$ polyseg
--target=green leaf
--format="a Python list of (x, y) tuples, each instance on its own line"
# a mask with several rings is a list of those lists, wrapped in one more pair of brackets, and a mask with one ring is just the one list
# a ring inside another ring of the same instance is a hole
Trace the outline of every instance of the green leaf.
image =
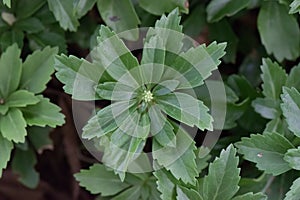
[(96, 91), (101, 98), (108, 100), (114, 101), (129, 100), (135, 98), (137, 95), (137, 91), (136, 93), (135, 88), (133, 88), (127, 85), (123, 84), (119, 82), (106, 82), (102, 84), (100, 84), (98, 85)]
[(21, 75), (21, 71), (22, 71), (21, 65), (20, 52), (21, 52), (16, 44), (13, 45), (7, 48), (7, 50), (3, 53), (2, 54), (0, 60), (0, 99), (4, 99), (8, 97), (11, 93), (15, 91), (18, 87)]
[(13, 171), (19, 175), (19, 181), (29, 188), (36, 188), (39, 182), (39, 174), (35, 171), (34, 166), (36, 165), (37, 161), (36, 156), (33, 150), (30, 147), (28, 150), (24, 151), (17, 148), (12, 162), (12, 167)]
[(203, 200), (203, 199), (198, 192), (193, 189), (191, 189), (184, 187), (177, 186), (176, 188), (177, 192), (177, 196), (176, 199), (179, 200), (191, 200), (189, 199), (198, 200)]
[(50, 81), (51, 77), (51, 74), (55, 72), (53, 67), (54, 63), (54, 55), (57, 53), (58, 49), (54, 48), (47, 47), (42, 50), (38, 50), (34, 52), (34, 53), (28, 56), (22, 66), (22, 70), (23, 70), (20, 83), (20, 88), (23, 88), (32, 92), (36, 94), (40, 93), (46, 89), (46, 84)]
[(289, 149), (286, 154), (285, 152), (284, 159), (287, 163), (288, 162), (290, 167), (297, 170), (300, 170), (300, 149), (298, 146), (298, 149)]
[(89, 11), (91, 10), (96, 2), (96, 0), (78, 0), (74, 1), (74, 11), (77, 18), (81, 18), (83, 16)]
[(198, 176), (197, 168), (195, 160), (196, 159), (195, 152), (196, 149), (194, 141), (191, 138), (181, 127), (178, 127), (176, 138), (176, 147), (165, 146), (161, 146), (157, 143), (153, 141), (153, 150), (152, 154), (154, 159), (162, 166), (163, 166), (173, 174), (176, 179), (180, 179), (185, 183), (195, 184), (195, 177)]
[(26, 107), (21, 109), (23, 113), (25, 119), (28, 125), (33, 126), (33, 125), (42, 127), (49, 126), (55, 128), (56, 126), (60, 126), (65, 123), (64, 116), (64, 115), (60, 113), (61, 108), (56, 105), (51, 103), (48, 99), (41, 96), (38, 96), (40, 100), (40, 102), (34, 105), (30, 105)]
[(299, 56), (300, 48), (300, 29), (295, 16), (288, 14), (288, 8), (284, 5), (280, 4), (276, 1), (264, 1), (260, 10), (258, 18), (258, 28), (261, 39), (269, 55), (273, 53), (276, 59), (281, 62), (284, 59), (293, 60)]
[(159, 169), (161, 170), (157, 170), (153, 173), (157, 180), (156, 185), (157, 183), (157, 188), (161, 193), (160, 197), (162, 198), (160, 199), (172, 200), (170, 199), (175, 199), (176, 192), (175, 189), (177, 181), (170, 173), (164, 169)]
[(95, 137), (100, 137), (105, 135), (117, 129), (128, 116), (130, 114), (129, 111), (132, 106), (132, 103), (126, 101), (122, 102), (116, 102), (102, 109), (93, 117), (89, 120), (87, 125), (83, 128), (83, 132), (82, 137), (86, 139), (91, 139)]
[(262, 193), (258, 193), (254, 194), (252, 192), (242, 195), (237, 196), (231, 200), (267, 200), (267, 196)]
[(239, 149), (239, 153), (243, 154), (245, 159), (257, 164), (258, 169), (265, 171), (266, 173), (270, 173), (276, 176), (288, 171), (291, 169), (288, 164), (283, 158), (288, 149), (294, 148), (292, 144), (283, 136), (275, 132), (270, 133), (266, 133), (262, 135), (260, 134), (255, 135), (253, 134), (248, 138), (244, 138), (239, 142), (235, 144)]
[(208, 5), (206, 10), (207, 12), (207, 18), (208, 22), (214, 22), (218, 21), (224, 17), (227, 16), (231, 16), (235, 14), (239, 11), (247, 7), (250, 2), (250, 0), (241, 0), (237, 1), (233, 0), (212, 0)]
[(129, 184), (125, 182), (121, 182), (118, 176), (113, 173), (115, 172), (107, 170), (104, 165), (99, 164), (95, 164), (92, 166), (87, 170), (82, 170), (78, 173), (74, 175), (77, 181), (79, 181), (80, 186), (84, 187), (93, 194), (97, 194), (101, 193), (101, 196), (109, 196), (114, 195), (129, 187), (130, 186)]
[(299, 65), (292, 68), (287, 79), (286, 84), (285, 86), (291, 88), (289, 87), (294, 87), (298, 90), (300, 90), (300, 78), (299, 80), (300, 74), (300, 62)]
[(5, 115), (7, 112), (9, 108), (7, 104), (0, 104), (0, 114)]
[(33, 17), (22, 20), (19, 20), (13, 25), (17, 28), (30, 34), (33, 33), (37, 33), (43, 31), (45, 29), (46, 29), (40, 20), (36, 18)]
[(261, 67), (262, 73), (261, 77), (263, 81), (262, 87), (264, 96), (275, 100), (279, 99), (282, 90), (282, 86), (284, 86), (286, 82), (287, 78), (287, 75), (285, 71), (278, 63), (274, 62), (273, 62), (269, 59), (263, 59), (263, 64)]
[(57, 71), (56, 76), (65, 86), (63, 87), (65, 92), (69, 94), (72, 94), (72, 98), (78, 100), (94, 100), (100, 98), (96, 94), (95, 89), (99, 82), (106, 80), (110, 80), (109, 76), (105, 72), (105, 68), (100, 65), (91, 63), (83, 59), (76, 58), (75, 56), (68, 56), (62, 55), (55, 57), (55, 68)]
[(195, 126), (202, 130), (206, 129), (211, 130), (212, 130), (212, 117), (206, 112), (208, 112), (208, 108), (200, 101), (189, 95), (184, 93), (174, 92), (174, 93), (161, 96), (157, 97), (157, 101), (162, 110), (167, 114), (175, 119), (188, 125), (192, 127)]
[(300, 93), (294, 88), (289, 89), (291, 88), (284, 87), (283, 89), (283, 93), (281, 96), (281, 98), (283, 102), (281, 105), (281, 108), (283, 112), (283, 114), (286, 119), (286, 121), (288, 125), (289, 130), (291, 130), (296, 136), (300, 137), (300, 122), (299, 124), (300, 116)]
[[(0, 159), (0, 179), (2, 175), (2, 169), (5, 169), (9, 160), (10, 160), (11, 152), (13, 148), (13, 143), (10, 141), (6, 139), (2, 136), (1, 131), (0, 132), (0, 150), (1, 154)], [(0, 116), (0, 120), (1, 122), (1, 118)]]
[(54, 148), (53, 143), (50, 137), (50, 134), (51, 128), (47, 127), (41, 127), (33, 126), (27, 128), (28, 136), (28, 138), (30, 142), (35, 149), (39, 154), (42, 154), (44, 150), (48, 149), (52, 150)]
[(292, 186), (291, 186), (289, 191), (287, 192), (285, 197), (284, 200), (299, 200), (300, 192), (300, 178), (299, 178), (294, 181)]
[(290, 5), (290, 7), (289, 14), (293, 14), (298, 12), (300, 15), (300, 0), (294, 0)]
[[(138, 28), (138, 24), (140, 24), (140, 21), (130, 0), (121, 0), (123, 1), (116, 0), (112, 0), (108, 1), (104, 0), (97, 0), (97, 6), (101, 16), (105, 23), (110, 27), (116, 32), (118, 33), (132, 29)], [(123, 37), (130, 40), (135, 40), (138, 38), (138, 34), (137, 30), (132, 31), (127, 32), (124, 34), (122, 34)]]
[[(15, 43), (16, 43), (18, 47), (22, 48), (23, 46), (24, 34), (21, 30), (15, 29), (14, 30), (10, 30), (5, 32), (1, 34), (0, 41), (2, 51), (4, 51)], [(14, 60), (17, 61), (19, 60)]]
[(12, 93), (6, 100), (6, 104), (10, 107), (24, 107), (28, 105), (33, 105), (39, 102), (40, 100), (32, 93), (26, 90), (17, 90), (17, 91)]
[(62, 1), (58, 0), (48, 0), (48, 4), (49, 8), (53, 13), (56, 19), (59, 23), (61, 27), (65, 30), (76, 31), (78, 26), (79, 26), (79, 22), (73, 11), (73, 0), (66, 0)]
[(11, 0), (3, 0), (3, 4), (10, 8), (11, 8)]
[(231, 144), (226, 150), (222, 150), (219, 158), (216, 158), (214, 162), (210, 164), (209, 169), (208, 175), (204, 177), (203, 184), (203, 196), (202, 194), (204, 200), (228, 200), (232, 198), (238, 190), (239, 188), (238, 184), (240, 179), (239, 172), (240, 174), (240, 170), (238, 167), (239, 158), (236, 155), (236, 149)]
[(141, 186), (138, 185), (134, 186), (123, 192), (119, 195), (111, 199), (114, 200), (122, 200), (126, 199), (135, 200), (139, 200), (142, 192), (141, 189), (143, 188), (141, 188), (142, 186)]
[(254, 107), (255, 111), (261, 115), (263, 117), (267, 119), (275, 119), (279, 117), (280, 117), (281, 114), (279, 101), (277, 100), (276, 102), (275, 100), (268, 97), (264, 98), (258, 98), (253, 101), (252, 102), (252, 107)]
[(10, 141), (14, 141), (16, 143), (21, 143), (25, 142), (25, 137), (27, 134), (25, 127), (26, 127), (26, 122), (20, 110), (15, 108), (13, 108), (9, 110), (8, 113), (0, 118), (0, 133), (1, 131), (3, 137)]
[(180, 11), (187, 14), (189, 11), (189, 4), (187, 0), (166, 0), (168, 1), (152, 0), (151, 2), (146, 0), (139, 0), (139, 5), (145, 10), (152, 14), (157, 15), (159, 16), (172, 11), (174, 9), (178, 7)]
[(30, 4), (25, 0), (18, 0), (13, 2), (16, 3), (15, 12), (16, 10), (16, 16), (19, 20), (28, 18), (34, 15), (46, 2), (45, 0), (31, 0)]

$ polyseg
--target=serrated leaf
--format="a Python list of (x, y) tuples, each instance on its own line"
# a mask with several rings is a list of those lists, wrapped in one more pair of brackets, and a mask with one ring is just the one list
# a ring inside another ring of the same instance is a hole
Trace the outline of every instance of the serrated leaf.
[(237, 196), (231, 200), (267, 200), (267, 196), (262, 193), (258, 193), (254, 194), (252, 192), (242, 195)]
[(102, 109), (93, 117), (89, 120), (87, 125), (83, 128), (83, 132), (82, 137), (86, 139), (91, 139), (95, 137), (100, 137), (109, 133), (113, 131), (120, 126), (125, 119), (130, 113), (129, 111), (132, 106), (132, 102), (122, 101), (120, 102), (116, 102)]
[(74, 56), (68, 56), (63, 55), (55, 57), (55, 68), (57, 71), (56, 76), (65, 86), (63, 87), (65, 92), (72, 95), (72, 99), (83, 100), (95, 100), (100, 98), (96, 95), (95, 88), (99, 82), (106, 80), (110, 80), (110, 78), (105, 71), (105, 68), (97, 64), (91, 63), (83, 59), (79, 59)]
[(46, 84), (50, 81), (51, 77), (51, 74), (54, 73), (54, 55), (58, 52), (58, 48), (53, 48), (47, 47), (42, 50), (38, 50), (36, 51), (32, 54), (28, 56), (22, 66), (22, 74), (20, 83), (20, 87), (36, 94), (40, 93), (46, 89)]
[(209, 169), (208, 175), (204, 177), (203, 184), (203, 193), (202, 195), (204, 200), (228, 200), (232, 198), (238, 190), (239, 188), (238, 184), (240, 179), (239, 172), (240, 174), (240, 170), (238, 167), (239, 158), (236, 155), (236, 150), (231, 144), (227, 149), (222, 151), (219, 158), (216, 158), (214, 162), (210, 164)]
[(224, 17), (227, 16), (231, 16), (235, 14), (239, 11), (247, 7), (250, 2), (250, 0), (241, 0), (237, 1), (233, 0), (212, 0), (208, 5), (206, 10), (207, 12), (207, 18), (208, 22), (214, 22), (218, 21)]
[(11, 8), (11, 0), (3, 0), (3, 5), (4, 3), (7, 7)]
[(286, 82), (287, 78), (287, 75), (285, 71), (278, 63), (274, 62), (273, 62), (269, 59), (263, 59), (263, 63), (261, 67), (262, 73), (261, 77), (263, 81), (262, 87), (264, 96), (276, 100), (279, 98), (282, 90), (282, 86), (284, 86)]
[(3, 137), (10, 141), (12, 141), (16, 143), (21, 143), (25, 142), (25, 137), (27, 134), (25, 127), (27, 126), (24, 118), (21, 111), (19, 109), (13, 108), (9, 110), (6, 115), (5, 115), (0, 118), (0, 133), (1, 131)]
[(300, 78), (299, 80), (300, 74), (300, 64), (299, 62), (298, 66), (293, 67), (290, 72), (286, 82), (286, 87), (294, 87), (298, 90), (300, 90)]
[(280, 4), (276, 1), (264, 1), (260, 10), (258, 17), (258, 28), (261, 39), (269, 55), (270, 54), (274, 54), (275, 58), (280, 62), (284, 59), (293, 60), (299, 56), (300, 48), (300, 31), (299, 26), (296, 19), (294, 15), (289, 15), (287, 6)]
[(300, 0), (294, 0), (290, 5), (290, 7), (289, 14), (293, 14), (298, 12), (300, 15)]
[(171, 0), (163, 1), (163, 2), (159, 0), (154, 0), (150, 2), (146, 0), (139, 0), (139, 5), (145, 10), (152, 14), (157, 15), (159, 16), (164, 14), (170, 12), (177, 7), (178, 7), (180, 11), (187, 14), (189, 11), (189, 5), (187, 0)]
[(76, 17), (79, 18), (83, 17), (87, 12), (91, 10), (96, 2), (96, 0), (76, 0), (74, 3), (74, 11), (72, 12), (75, 12)]
[(175, 199), (176, 191), (176, 185), (175, 185), (177, 182), (176, 178), (174, 181), (174, 177), (167, 171), (163, 169), (159, 169), (161, 170), (157, 170), (153, 173), (154, 175), (157, 179), (156, 184), (157, 184), (157, 188), (161, 193), (160, 198), (166, 200), (170, 200)]
[(299, 200), (300, 192), (300, 178), (299, 178), (295, 180), (290, 188), (290, 189), (286, 194), (284, 200)]
[(280, 117), (281, 113), (280, 108), (280, 104), (278, 100), (277, 101), (268, 97), (264, 98), (257, 98), (251, 103), (257, 113), (258, 113), (263, 117), (267, 119), (275, 119), (279, 117)]
[(35, 171), (34, 167), (37, 163), (36, 156), (33, 150), (29, 148), (28, 150), (24, 151), (17, 148), (12, 162), (12, 167), (13, 171), (19, 175), (19, 181), (29, 188), (36, 188), (39, 182), (39, 174)]
[(299, 124), (300, 116), (300, 93), (294, 88), (289, 89), (291, 88), (284, 87), (283, 89), (283, 93), (281, 96), (281, 98), (283, 102), (281, 105), (282, 112), (286, 119), (286, 121), (288, 125), (289, 130), (291, 130), (296, 136), (300, 137), (300, 122)]
[(7, 106), (12, 107), (24, 107), (28, 105), (33, 105), (39, 102), (40, 100), (32, 93), (26, 90), (17, 90), (17, 91), (12, 93), (6, 100), (6, 102)]
[[(12, 142), (6, 139), (2, 136), (1, 131), (0, 132), (0, 150), (1, 154), (0, 159), (0, 179), (2, 175), (2, 169), (5, 169), (10, 158), (13, 147), (14, 146)], [(0, 120), (1, 122), (1, 118), (0, 116)]]
[[(137, 28), (140, 23), (140, 21), (136, 13), (133, 5), (131, 1), (129, 0), (121, 0), (123, 1), (116, 0), (112, 0), (108, 1), (104, 0), (97, 0), (97, 6), (101, 16), (105, 23), (110, 27), (116, 32), (118, 33), (132, 29)], [(130, 31), (123, 34), (122, 35), (123, 37), (130, 40), (134, 40), (138, 38), (138, 34), (137, 30)]]
[(107, 196), (114, 195), (129, 187), (130, 186), (129, 184), (125, 182), (121, 182), (118, 176), (113, 173), (115, 172), (107, 170), (104, 165), (99, 164), (95, 164), (92, 166), (87, 170), (82, 170), (78, 173), (74, 175), (77, 181), (79, 181), (80, 186), (84, 187), (93, 194), (97, 194), (101, 193), (101, 196)]
[(179, 200), (203, 200), (203, 199), (198, 192), (193, 189), (188, 188), (184, 187), (177, 186), (176, 188), (177, 194), (176, 199)]
[(48, 4), (49, 8), (52, 12), (62, 28), (65, 30), (76, 31), (78, 26), (79, 26), (79, 22), (73, 11), (73, 0), (66, 0), (62, 1), (58, 0), (48, 0)]
[(50, 100), (41, 96), (38, 96), (40, 100), (37, 104), (33, 105), (30, 105), (26, 107), (21, 109), (23, 113), (25, 119), (28, 125), (33, 126), (33, 125), (42, 127), (49, 126), (53, 128), (57, 127), (55, 126), (60, 126), (65, 123), (64, 116), (64, 115), (60, 113), (61, 109), (61, 108), (54, 104), (49, 101)]
[(284, 159), (287, 163), (288, 162), (290, 167), (297, 170), (300, 170), (300, 149), (298, 146), (298, 149), (289, 149), (286, 154), (285, 152)]
[(288, 164), (283, 158), (288, 149), (294, 148), (292, 144), (283, 136), (275, 132), (271, 133), (264, 133), (263, 135), (259, 134), (256, 135), (252, 134), (249, 139), (244, 137), (239, 143), (238, 141), (235, 145), (239, 148), (239, 153), (243, 154), (245, 159), (255, 163), (258, 169), (265, 171), (266, 173), (270, 173), (276, 176), (288, 171), (291, 169)]
[(208, 112), (208, 108), (200, 101), (189, 95), (184, 93), (174, 92), (175, 93), (165, 95), (163, 96), (157, 97), (157, 101), (162, 110), (167, 114), (175, 119), (188, 125), (194, 127), (192, 126), (196, 126), (200, 129), (203, 130), (205, 129), (212, 130), (212, 117), (206, 112)]
[(8, 47), (4, 53), (2, 53), (0, 60), (0, 99), (4, 99), (8, 97), (10, 93), (14, 92), (17, 88), (18, 88), (22, 70), (21, 65), (20, 52), (21, 52), (16, 44), (13, 45), (9, 47)]
[(195, 160), (196, 159), (195, 152), (196, 149), (194, 141), (191, 138), (180, 126), (178, 129), (176, 135), (176, 147), (165, 146), (161, 146), (157, 143), (153, 142), (153, 150), (152, 154), (154, 159), (162, 166), (163, 166), (172, 173), (175, 178), (180, 179), (185, 183), (195, 184), (195, 177), (198, 176), (197, 168)]

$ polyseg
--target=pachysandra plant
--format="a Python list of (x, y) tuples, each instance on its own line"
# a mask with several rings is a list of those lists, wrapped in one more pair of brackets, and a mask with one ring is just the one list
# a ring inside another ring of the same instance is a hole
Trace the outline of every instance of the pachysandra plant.
[[(43, 127), (48, 126), (53, 128), (64, 123), (64, 116), (59, 112), (60, 108), (52, 103), (41, 94), (46, 88), (46, 83), (49, 81), (54, 70), (53, 66), (54, 56), (57, 52), (57, 48), (46, 47), (45, 49), (36, 51), (32, 54), (28, 56), (24, 62), (20, 59), (20, 50), (15, 44), (7, 48), (1, 56), (0, 61), (0, 150), (1, 154), (0, 159), (0, 175), (2, 175), (2, 169), (6, 168), (8, 162), (13, 148), (17, 146), (12, 163), (13, 170), (19, 174), (21, 182), (30, 187), (35, 187), (38, 182), (38, 175), (34, 170), (33, 166), (35, 165), (36, 161), (34, 149), (39, 150), (43, 142), (47, 142), (47, 134), (45, 138), (33, 135), (38, 134), (42, 134), (48, 128), (39, 131), (38, 127)], [(34, 137), (39, 137), (39, 141), (35, 141)]]

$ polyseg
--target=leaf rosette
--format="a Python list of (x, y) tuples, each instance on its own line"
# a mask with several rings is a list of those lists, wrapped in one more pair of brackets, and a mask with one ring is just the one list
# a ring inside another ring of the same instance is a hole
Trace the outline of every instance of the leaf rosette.
[[(167, 16), (163, 15), (156, 23), (154, 28), (149, 28), (143, 40), (143, 49), (140, 61), (132, 53), (121, 39), (120, 34), (124, 39), (124, 33), (116, 34), (104, 25), (100, 28), (97, 47), (91, 51), (90, 61), (70, 56), (61, 55), (56, 57), (55, 67), (57, 71), (56, 76), (65, 85), (64, 90), (77, 100), (111, 100), (111, 104), (101, 109), (91, 118), (83, 129), (82, 138), (92, 140), (105, 151), (101, 161), (113, 169), (124, 180), (126, 171), (135, 172), (148, 169), (163, 167), (170, 171), (177, 178), (186, 183), (194, 184), (198, 175), (195, 154), (196, 147), (192, 137), (183, 129), (182, 124), (202, 130), (213, 130), (213, 120), (206, 105), (196, 97), (193, 89), (204, 84), (204, 80), (208, 78), (220, 63), (220, 59), (225, 53), (226, 44), (213, 43), (208, 46), (204, 45), (195, 46), (190, 42), (186, 42), (178, 14), (178, 10), (174, 10)], [(150, 162), (144, 153), (147, 140), (151, 140), (152, 148), (153, 166), (144, 164)]]

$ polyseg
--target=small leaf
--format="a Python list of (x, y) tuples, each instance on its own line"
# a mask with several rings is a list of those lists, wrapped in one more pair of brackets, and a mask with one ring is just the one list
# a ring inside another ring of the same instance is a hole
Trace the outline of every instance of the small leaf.
[(283, 93), (281, 96), (281, 98), (283, 102), (281, 105), (281, 108), (286, 119), (286, 121), (288, 125), (289, 130), (291, 130), (296, 136), (300, 137), (300, 122), (299, 124), (300, 116), (300, 93), (294, 88), (289, 89), (291, 88), (284, 87), (283, 89)]
[(159, 105), (165, 113), (177, 120), (186, 124), (193, 127), (194, 125), (198, 127), (198, 128), (202, 130), (206, 129), (211, 130), (212, 128), (212, 117), (206, 112), (208, 112), (208, 108), (200, 101), (189, 95), (184, 93), (174, 92), (174, 93), (161, 96), (157, 98), (157, 101)]
[(16, 44), (13, 45), (9, 47), (8, 47), (4, 53), (2, 53), (0, 60), (0, 98), (3, 99), (7, 98), (8, 96), (18, 88), (22, 70), (21, 65), (20, 52), (21, 52)]
[(106, 82), (102, 84), (100, 84), (98, 85), (96, 91), (101, 98), (108, 100), (114, 101), (129, 100), (135, 98), (137, 95), (135, 88), (133, 88), (127, 85), (123, 84), (119, 82)]
[(156, 185), (157, 183), (157, 188), (161, 193), (160, 197), (163, 199), (168, 200), (175, 199), (176, 192), (175, 189), (177, 181), (169, 172), (163, 169), (159, 169), (161, 170), (156, 170), (154, 173), (154, 175), (157, 179)]
[(284, 156), (284, 160), (289, 163), (289, 166), (294, 169), (299, 170), (300, 170), (300, 149), (298, 146), (298, 149), (289, 149), (285, 155)]
[(285, 200), (299, 200), (300, 192), (300, 178), (299, 178), (295, 180), (290, 188), (290, 189), (286, 195), (284, 199)]
[(288, 8), (284, 5), (280, 4), (276, 1), (264, 1), (260, 10), (258, 17), (258, 28), (261, 39), (269, 55), (273, 53), (276, 59), (281, 62), (284, 59), (293, 60), (299, 56), (300, 50), (300, 29), (295, 16), (288, 14)]
[[(2, 175), (2, 169), (5, 169), (10, 158), (13, 147), (14, 146), (12, 142), (6, 139), (2, 136), (1, 131), (0, 132), (0, 150), (1, 154), (0, 159), (0, 179)], [(1, 118), (0, 116), (0, 120), (1, 122)]]
[(20, 110), (15, 108), (13, 108), (9, 110), (8, 113), (0, 118), (0, 133), (1, 131), (3, 137), (10, 141), (14, 141), (16, 143), (21, 143), (25, 142), (25, 137), (27, 134), (25, 127), (26, 127), (26, 122)]
[(276, 176), (288, 171), (291, 169), (288, 164), (283, 158), (288, 149), (294, 148), (292, 144), (283, 136), (275, 132), (270, 133), (264, 133), (263, 135), (259, 134), (255, 135), (253, 134), (248, 138), (244, 138), (239, 142), (235, 144), (239, 149), (239, 153), (243, 154), (245, 159), (257, 164), (258, 169), (265, 171), (266, 173), (270, 173)]
[(33, 150), (29, 148), (26, 152), (17, 148), (12, 162), (12, 167), (13, 171), (19, 175), (19, 181), (29, 188), (36, 188), (39, 182), (39, 174), (35, 171), (34, 167), (37, 163), (36, 156)]
[(110, 171), (106, 169), (104, 165), (99, 164), (95, 164), (92, 166), (87, 170), (82, 170), (78, 173), (74, 175), (77, 181), (79, 181), (80, 186), (84, 187), (93, 194), (97, 194), (101, 193), (101, 196), (109, 196), (114, 195), (129, 187), (130, 186), (129, 184), (125, 182), (121, 182), (118, 176), (113, 173), (113, 171)]
[(40, 100), (40, 102), (34, 105), (30, 105), (26, 107), (21, 109), (23, 113), (24, 117), (26, 121), (30, 126), (34, 125), (42, 127), (44, 127), (47, 125), (53, 128), (54, 128), (61, 125), (65, 123), (64, 116), (64, 115), (60, 113), (60, 107), (56, 106), (57, 105), (51, 103), (48, 99), (41, 96), (38, 96)]
[(139, 0), (139, 5), (145, 10), (152, 14), (160, 16), (164, 14), (165, 13), (171, 12), (173, 9), (178, 8), (179, 8), (180, 11), (187, 14), (189, 11), (189, 5), (188, 0), (167, 0), (169, 1), (152, 0), (151, 2), (146, 0)]
[(0, 114), (5, 115), (7, 112), (9, 108), (8, 105), (4, 104), (1, 105), (0, 103)]
[(239, 188), (238, 184), (240, 179), (239, 172), (240, 174), (240, 170), (238, 167), (239, 158), (236, 155), (236, 150), (231, 144), (226, 150), (222, 150), (219, 158), (216, 158), (214, 162), (210, 164), (209, 169), (208, 175), (204, 177), (203, 184), (203, 196), (202, 194), (204, 200), (230, 200), (235, 194)]
[(78, 26), (79, 26), (79, 22), (73, 11), (73, 0), (66, 0), (62, 1), (58, 0), (48, 0), (48, 4), (49, 8), (53, 13), (56, 19), (59, 23), (61, 27), (65, 30), (76, 31)]
[(10, 8), (11, 8), (11, 0), (3, 0), (3, 4)]
[(34, 17), (30, 17), (32, 18), (27, 18), (23, 20), (17, 20), (15, 24), (14, 22), (14, 26), (18, 29), (26, 32), (30, 34), (34, 33), (38, 33), (46, 29), (43, 24), (40, 20)]
[(280, 109), (280, 105), (278, 99), (276, 102), (275, 100), (268, 97), (264, 98), (256, 98), (253, 102), (252, 100), (252, 105), (257, 113), (258, 113), (263, 117), (267, 119), (275, 119), (281, 115)]
[(300, 0), (294, 0), (290, 5), (290, 9), (289, 14), (293, 14), (298, 12), (300, 15)]
[(179, 200), (192, 200), (190, 199), (197, 200), (203, 200), (203, 199), (198, 192), (193, 189), (188, 188), (184, 187), (177, 186), (176, 188), (177, 190), (177, 195), (176, 199)]
[(46, 84), (50, 81), (51, 77), (51, 74), (54, 73), (54, 55), (58, 52), (57, 48), (53, 48), (47, 47), (42, 50), (38, 50), (36, 51), (32, 54), (28, 56), (22, 66), (22, 74), (20, 83), (20, 87), (36, 94), (40, 93), (46, 89)]
[(287, 78), (287, 75), (285, 71), (278, 63), (274, 62), (273, 62), (269, 59), (263, 59), (263, 64), (261, 67), (262, 73), (261, 77), (263, 81), (262, 87), (264, 96), (276, 100), (279, 98), (282, 90), (282, 86), (284, 86), (286, 82)]
[(178, 127), (176, 138), (176, 147), (165, 146), (161, 146), (155, 142), (153, 144), (153, 158), (162, 166), (163, 166), (172, 173), (175, 178), (180, 179), (185, 183), (195, 184), (195, 177), (198, 176), (197, 168), (195, 160), (196, 159), (195, 152), (196, 149), (194, 141), (191, 138), (181, 127)]
[(208, 5), (206, 10), (207, 12), (207, 18), (208, 22), (214, 22), (218, 21), (224, 17), (227, 16), (231, 16), (235, 14), (239, 11), (247, 7), (250, 2), (250, 0), (241, 0), (237, 1), (233, 0), (212, 0)]
[[(101, 16), (105, 23), (110, 27), (116, 32), (119, 33), (125, 31), (124, 38), (131, 40), (134, 40), (138, 38), (138, 34), (137, 30), (132, 31), (131, 28), (132, 29), (138, 28), (138, 24), (140, 24), (140, 21), (136, 13), (133, 5), (131, 1), (129, 0), (121, 0), (123, 1), (116, 0), (112, 0), (108, 1), (104, 0), (98, 0), (97, 2), (97, 6)], [(128, 30), (131, 30), (131, 31), (128, 32)]]
[(33, 105), (39, 102), (40, 100), (32, 93), (26, 90), (17, 90), (17, 91), (11, 94), (6, 100), (9, 107), (24, 107), (28, 105)]
[(237, 196), (231, 200), (267, 200), (267, 196), (262, 193), (258, 193), (254, 194), (252, 192), (242, 195)]
[(298, 66), (293, 67), (290, 72), (286, 82), (286, 87), (294, 87), (298, 90), (300, 90), (300, 78), (299, 80), (300, 74), (300, 64), (299, 62)]

